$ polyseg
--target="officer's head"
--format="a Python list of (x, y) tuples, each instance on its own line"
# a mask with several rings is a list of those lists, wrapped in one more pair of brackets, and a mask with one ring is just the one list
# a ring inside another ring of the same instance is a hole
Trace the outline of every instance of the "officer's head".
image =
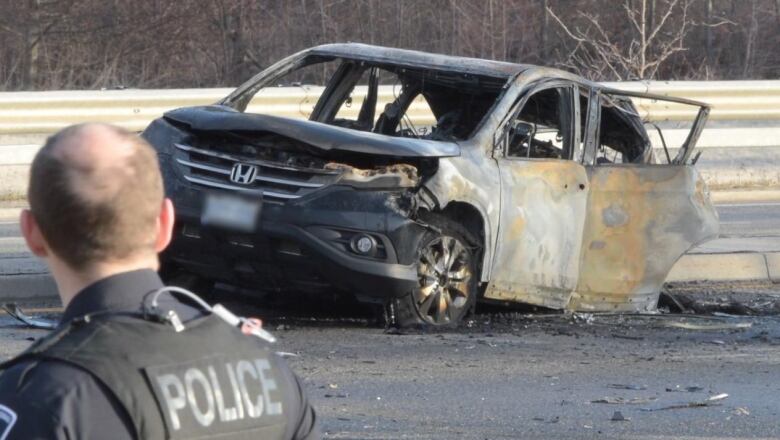
[(173, 223), (173, 208), (170, 201), (164, 198), (162, 181), (155, 152), (143, 139), (121, 128), (102, 124), (82, 124), (66, 128), (50, 137), (34, 159), (31, 167), (28, 194), (30, 209), (23, 211), (21, 218), (22, 232), (33, 254), (46, 258), (56, 278), (58, 267), (79, 273), (107, 273), (112, 268), (157, 268), (157, 254), (169, 244)]

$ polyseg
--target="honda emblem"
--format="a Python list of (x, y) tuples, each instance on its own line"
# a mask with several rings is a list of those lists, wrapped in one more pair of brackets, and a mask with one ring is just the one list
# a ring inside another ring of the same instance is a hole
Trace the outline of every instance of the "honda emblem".
[(241, 163), (236, 163), (233, 167), (230, 176), (230, 180), (235, 183), (246, 185), (253, 183), (257, 175), (258, 167), (254, 165)]

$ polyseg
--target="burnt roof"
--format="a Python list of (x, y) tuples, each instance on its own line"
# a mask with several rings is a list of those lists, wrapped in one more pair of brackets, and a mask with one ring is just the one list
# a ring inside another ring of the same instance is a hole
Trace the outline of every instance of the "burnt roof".
[(317, 46), (307, 50), (311, 54), (372, 62), (385, 63), (396, 65), (404, 65), (417, 68), (422, 67), (437, 70), (442, 70), (505, 78), (511, 77), (534, 66), (475, 58), (471, 58), (430, 53), (419, 51), (355, 43), (338, 43)]

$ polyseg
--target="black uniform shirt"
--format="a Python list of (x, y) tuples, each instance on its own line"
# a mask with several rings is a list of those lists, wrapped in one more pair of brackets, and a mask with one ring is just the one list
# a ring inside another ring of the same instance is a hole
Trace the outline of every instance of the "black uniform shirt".
[[(133, 423), (126, 411), (108, 389), (86, 371), (62, 362), (33, 360), (14, 365), (0, 375), (0, 439), (135, 439)], [(64, 311), (61, 326), (77, 317), (101, 311), (134, 312), (140, 310), (144, 295), (164, 286), (157, 274), (151, 270), (139, 270), (115, 275), (98, 281), (84, 289), (75, 296)], [(293, 399), (298, 407), (289, 412), (288, 435), (294, 439), (310, 439), (319, 438), (314, 412), (307, 400), (300, 383), (294, 378), (296, 389), (287, 391), (296, 394)], [(164, 294), (160, 299), (160, 306), (177, 312), (183, 322), (201, 316), (200, 310)]]

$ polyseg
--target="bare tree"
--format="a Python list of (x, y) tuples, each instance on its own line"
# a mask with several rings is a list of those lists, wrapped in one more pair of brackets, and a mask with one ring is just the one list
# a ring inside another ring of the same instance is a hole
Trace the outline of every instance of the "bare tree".
[[(624, 20), (629, 24), (629, 40), (616, 41), (614, 33), (606, 29), (598, 15), (587, 12), (579, 12), (578, 17), (582, 23), (569, 26), (548, 7), (548, 12), (567, 36), (575, 43), (565, 63), (594, 77), (604, 77), (606, 73), (617, 80), (632, 79), (653, 79), (662, 64), (679, 52), (687, 50), (684, 43), (691, 26), (689, 11), (692, 0), (665, 0), (659, 11), (656, 2), (652, 1), (652, 8), (648, 7), (649, 0), (639, 0), (637, 7), (632, 7), (632, 3), (627, 0), (621, 5), (625, 14)], [(655, 13), (659, 14), (656, 21)]]
[(120, 86), (153, 88), (233, 86), (273, 62), (300, 49), (323, 43), (352, 41), (516, 62), (561, 66), (596, 79), (671, 78), (775, 78), (780, 76), (780, 0), (425, 0), (133, 0), (0, 0), (0, 90), (70, 89), (109, 88)]

